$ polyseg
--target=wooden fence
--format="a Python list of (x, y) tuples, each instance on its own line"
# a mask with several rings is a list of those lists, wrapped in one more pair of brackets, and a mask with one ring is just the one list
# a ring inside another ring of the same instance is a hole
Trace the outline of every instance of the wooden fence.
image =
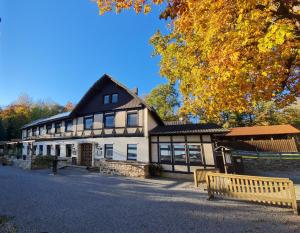
[(215, 194), (216, 195), (237, 199), (258, 202), (282, 206), (287, 206), (292, 208), (297, 215), (297, 204), (295, 190), (293, 183), (290, 179), (286, 178), (261, 177), (255, 176), (234, 175), (230, 174), (216, 173), (206, 173), (206, 179), (208, 194), (209, 198), (213, 198)]
[(206, 174), (209, 172), (214, 172), (218, 173), (219, 171), (219, 169), (195, 169), (194, 172), (194, 179), (195, 187), (198, 187), (200, 183), (205, 183), (206, 181)]

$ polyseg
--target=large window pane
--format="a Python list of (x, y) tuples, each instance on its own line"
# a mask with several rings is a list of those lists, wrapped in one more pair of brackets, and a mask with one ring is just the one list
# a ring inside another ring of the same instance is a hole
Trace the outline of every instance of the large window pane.
[(84, 119), (84, 128), (85, 130), (89, 130), (93, 128), (93, 117), (87, 117), (85, 118)]
[(37, 136), (37, 128), (33, 128), (32, 130), (33, 134), (32, 132), (33, 136)]
[(61, 131), (61, 122), (57, 122), (56, 124), (55, 122), (55, 133), (60, 133)]
[(72, 120), (69, 120), (65, 121), (65, 131), (68, 132), (72, 131), (73, 129), (73, 121)]
[(60, 156), (60, 145), (55, 145), (55, 154), (56, 156)]
[(66, 147), (66, 157), (71, 157), (72, 151), (72, 144), (67, 144)]
[(113, 114), (106, 114), (104, 117), (104, 124), (106, 128), (113, 128), (115, 125), (115, 115)]
[(45, 127), (41, 126), (39, 128), (39, 135), (42, 135), (43, 133), (44, 128)]
[(43, 155), (43, 145), (39, 145), (39, 155)]
[(137, 122), (138, 116), (137, 112), (133, 112), (135, 113), (128, 113), (127, 116), (127, 126), (132, 127), (137, 126), (138, 124)]
[(174, 159), (175, 163), (186, 163), (186, 158), (187, 158), (185, 149), (185, 145), (178, 144), (174, 144), (173, 146), (174, 150), (173, 148), (174, 154)]
[(200, 145), (188, 145), (189, 159), (191, 164), (192, 163), (202, 163), (202, 160), (201, 149)]
[(105, 152), (104, 157), (107, 159), (113, 159), (113, 144), (105, 144)]
[(137, 145), (135, 144), (128, 144), (127, 147), (127, 159), (130, 160), (136, 160), (137, 158)]
[(105, 104), (109, 104), (110, 102), (110, 95), (104, 95), (103, 100), (104, 105)]
[(171, 157), (171, 145), (169, 144), (160, 144), (159, 148), (160, 150), (160, 162), (163, 163), (170, 163), (172, 162)]
[(51, 155), (51, 145), (47, 145), (47, 155)]
[(51, 133), (52, 125), (53, 124), (49, 124), (47, 125), (46, 126), (46, 133), (49, 134)]
[(118, 101), (118, 94), (113, 94), (112, 97), (112, 103), (117, 103)]

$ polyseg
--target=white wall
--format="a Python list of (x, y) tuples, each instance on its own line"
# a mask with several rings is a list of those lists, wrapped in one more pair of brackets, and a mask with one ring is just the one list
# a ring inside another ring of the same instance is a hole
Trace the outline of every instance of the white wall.
[[(80, 144), (87, 143), (98, 144), (98, 147), (102, 147), (103, 155), (104, 157), (104, 148), (105, 144), (113, 144), (113, 160), (127, 160), (127, 144), (137, 144), (137, 161), (144, 162), (149, 162), (149, 148), (148, 139), (144, 137), (113, 137), (109, 138), (91, 138), (81, 139), (67, 140), (45, 141), (35, 142), (32, 144), (37, 146), (37, 151), (36, 155), (38, 155), (39, 145), (44, 145), (43, 151), (43, 155), (47, 155), (47, 145), (52, 145), (51, 155), (55, 155), (55, 145), (60, 145), (60, 157), (66, 157), (66, 144), (73, 144), (76, 149), (76, 153), (75, 156), (72, 152), (72, 157), (77, 157), (78, 160), (80, 160)], [(27, 154), (27, 148), (28, 147), (24, 146), (23, 151), (24, 154)]]

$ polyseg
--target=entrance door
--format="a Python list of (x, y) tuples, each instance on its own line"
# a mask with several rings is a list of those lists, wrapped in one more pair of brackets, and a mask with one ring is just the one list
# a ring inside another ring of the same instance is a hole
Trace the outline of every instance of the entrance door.
[(86, 143), (85, 144), (81, 144), (81, 165), (84, 166), (90, 166), (88, 167), (92, 166), (92, 144)]

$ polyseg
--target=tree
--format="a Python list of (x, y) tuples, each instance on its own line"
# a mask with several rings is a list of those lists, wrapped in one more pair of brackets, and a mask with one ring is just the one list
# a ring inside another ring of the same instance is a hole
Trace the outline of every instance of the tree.
[(0, 141), (4, 141), (6, 138), (6, 134), (3, 124), (1, 116), (2, 111), (0, 107)]
[(0, 111), (0, 140), (7, 140), (16, 139), (21, 137), (21, 128), (26, 124), (33, 121), (41, 118), (45, 118), (65, 111), (65, 107), (51, 101), (39, 101), (35, 102), (27, 95), (21, 95), (18, 99), (11, 104), (1, 110)]
[(145, 97), (145, 99), (146, 103), (153, 107), (161, 118), (166, 121), (178, 120), (178, 115), (176, 114), (176, 110), (179, 106), (178, 94), (174, 86), (174, 85), (167, 83), (169, 84), (163, 84), (159, 85), (151, 91), (151, 93)]
[(73, 110), (75, 106), (74, 105), (73, 103), (69, 101), (69, 103), (68, 101), (64, 107), (64, 111), (68, 112)]
[(166, 7), (159, 17), (171, 20), (171, 32), (164, 36), (158, 31), (151, 39), (156, 54), (161, 56), (160, 73), (173, 83), (178, 82), (180, 91), (183, 97), (182, 113), (197, 115), (207, 120), (218, 120), (223, 112), (251, 113), (260, 102), (274, 101), (278, 107), (283, 107), (295, 101), (295, 97), (300, 96), (300, 70), (299, 66), (300, 60), (299, 37), (300, 20), (299, 1), (295, 0), (284, 1), (280, 0), (220, 0), (216, 1), (206, 0), (135, 0), (131, 1), (123, 0), (98, 0), (98, 4), (101, 14), (114, 9), (119, 12), (123, 9), (133, 8), (137, 12), (149, 13), (151, 4), (159, 4), (166, 3)]
[(224, 127), (228, 128), (244, 126), (263, 125), (291, 124), (300, 129), (300, 109), (297, 105), (293, 105), (286, 107), (282, 109), (277, 107), (273, 100), (268, 102), (262, 102), (257, 105), (253, 112), (248, 114), (244, 113), (240, 114), (241, 113), (228, 113), (222, 115), (222, 119), (218, 123), (222, 124)]

